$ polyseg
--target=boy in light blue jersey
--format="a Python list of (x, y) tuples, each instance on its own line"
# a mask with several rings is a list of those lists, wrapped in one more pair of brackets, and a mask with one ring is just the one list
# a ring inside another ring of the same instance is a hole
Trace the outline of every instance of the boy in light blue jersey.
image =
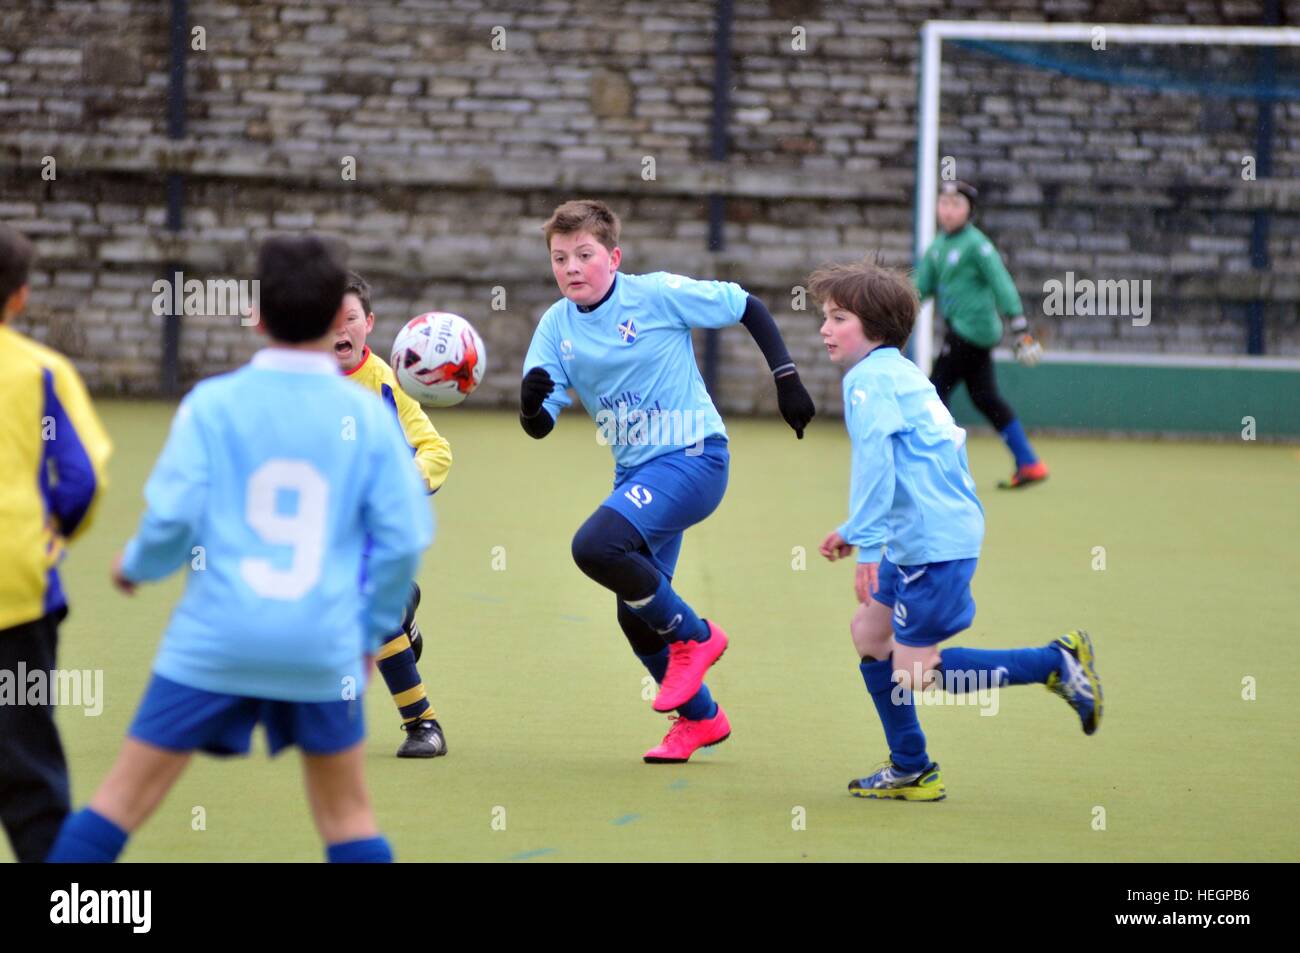
[(616, 465), (613, 491), (573, 537), (572, 554), (581, 571), (617, 595), (617, 618), (637, 657), (661, 686), (652, 706), (659, 712), (679, 712), (663, 742), (642, 756), (647, 763), (685, 762), (697, 748), (717, 744), (730, 736), (730, 723), (703, 683), (704, 674), (727, 647), (727, 635), (714, 622), (702, 620), (671, 586), (685, 530), (709, 516), (720, 503), (726, 488), (729, 464), (726, 431), (696, 366), (691, 330), (743, 324), (758, 343), (774, 375), (781, 413), (800, 438), (815, 412), (774, 321), (764, 305), (735, 283), (697, 280), (671, 274), (621, 275), (618, 219), (604, 202), (580, 200), (558, 206), (544, 227), (553, 273), (564, 298), (543, 313), (525, 359), (521, 396), (521, 425), (535, 439), (548, 435), (562, 409), (572, 403), (565, 390), (572, 387), (597, 425), (597, 439), (611, 447)]
[(937, 682), (948, 692), (988, 691), (1006, 685), (1041, 683), (1066, 700), (1079, 716), (1085, 734), (1092, 735), (1101, 721), (1103, 697), (1088, 633), (1073, 630), (1045, 647), (1004, 650), (952, 648), (939, 652), (938, 644), (971, 626), (976, 608), (969, 590), (983, 538), (984, 520), (966, 458), (965, 438), (925, 375), (899, 352), (912, 331), (919, 300), (906, 277), (870, 262), (822, 267), (806, 283), (824, 313), (821, 335), (831, 361), (846, 369), (843, 385), (845, 419), (853, 447), (849, 520), (822, 541), (820, 553), (831, 562), (859, 550), (855, 589), (860, 605), (851, 622), (851, 635), (861, 658), (860, 671), (883, 726), (891, 760), (871, 775), (849, 782), (850, 793), (859, 797), (938, 801), (946, 795), (938, 765), (930, 760), (911, 694)]
[(247, 753), (256, 724), (264, 724), (271, 754), (293, 744), (302, 749), (310, 804), (330, 861), (389, 861), (393, 854), (375, 824), (363, 776), (362, 690), (375, 649), (400, 626), (420, 553), (432, 541), (432, 517), (396, 420), (380, 399), (343, 379), (331, 353), (341, 320), (346, 273), (320, 239), (277, 237), (266, 241), (259, 256), (260, 327), (272, 340), (244, 369), (200, 383), (183, 402), (145, 490), (147, 508), (136, 535), (114, 563), (112, 581), (129, 595), (138, 583), (162, 579), (187, 562), (192, 572), (163, 638), (148, 688), (115, 764), (86, 809), (68, 818), (48, 860), (112, 862), (178, 779), (196, 749), (223, 756)]

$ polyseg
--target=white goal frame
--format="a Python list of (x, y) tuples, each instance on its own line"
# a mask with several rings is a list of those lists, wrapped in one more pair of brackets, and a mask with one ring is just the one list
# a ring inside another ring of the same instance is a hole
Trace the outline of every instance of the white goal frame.
[[(1187, 44), (1230, 46), (1300, 46), (1300, 28), (1251, 27), (1150, 26), (1108, 23), (1044, 23), (932, 20), (921, 26), (920, 40), (917, 162), (914, 231), (914, 262), (918, 262), (934, 238), (938, 182), (941, 60), (944, 39), (1075, 42), (1091, 43), (1100, 28), (1106, 43)], [(928, 375), (933, 359), (933, 301), (925, 302), (918, 317), (913, 353), (914, 362)]]

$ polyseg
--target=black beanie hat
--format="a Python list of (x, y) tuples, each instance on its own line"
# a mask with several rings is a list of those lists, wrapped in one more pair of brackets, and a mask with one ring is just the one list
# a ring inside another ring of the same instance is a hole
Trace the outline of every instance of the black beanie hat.
[(971, 212), (974, 213), (975, 208), (978, 197), (978, 190), (968, 183), (960, 180), (942, 181), (939, 190), (940, 194), (961, 194), (967, 198), (971, 206)]

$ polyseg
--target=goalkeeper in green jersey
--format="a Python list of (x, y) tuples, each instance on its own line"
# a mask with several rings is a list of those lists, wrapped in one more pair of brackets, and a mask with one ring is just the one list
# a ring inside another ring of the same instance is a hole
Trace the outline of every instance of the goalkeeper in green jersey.
[(1029, 367), (1037, 363), (1043, 349), (1030, 333), (1018, 292), (994, 245), (984, 233), (970, 223), (978, 192), (964, 181), (943, 182), (936, 209), (940, 233), (926, 250), (915, 272), (914, 281), (921, 300), (935, 296), (938, 311), (947, 325), (944, 343), (930, 378), (945, 406), (954, 387), (964, 380), (973, 404), (998, 432), (1015, 459), (1015, 471), (1009, 481), (999, 483), (1000, 489), (1018, 488), (1047, 479), (1047, 466), (1037, 457), (1015, 413), (998, 392), (991, 352), (1003, 335), (1001, 314), (1009, 318), (1016, 360)]

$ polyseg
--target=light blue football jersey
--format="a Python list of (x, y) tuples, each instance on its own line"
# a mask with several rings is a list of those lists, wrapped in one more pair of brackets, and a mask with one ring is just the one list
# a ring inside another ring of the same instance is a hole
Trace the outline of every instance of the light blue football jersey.
[[(133, 581), (157, 580), (187, 566), (186, 588), (165, 632), (153, 671), (171, 680), (207, 691), (291, 701), (323, 702), (358, 697), (362, 688), (360, 658), (400, 628), (410, 582), (434, 533), (431, 510), (397, 422), (382, 399), (342, 378), (331, 354), (268, 348), (239, 370), (201, 382), (180, 405), (165, 446), (145, 487), (147, 507), (136, 536), (127, 544), (122, 570)], [(367, 537), (370, 541), (363, 587), (362, 566)]]
[(845, 418), (852, 445), (850, 518), (838, 531), (847, 542), (859, 547), (858, 562), (879, 562), (881, 546), (892, 563), (907, 566), (979, 557), (984, 530), (984, 517), (967, 461), (964, 430), (958, 427), (927, 377), (894, 347), (876, 348), (847, 372), (842, 383)]
[(617, 466), (628, 469), (669, 451), (692, 446), (711, 436), (726, 436), (725, 426), (708, 393), (696, 363), (691, 334), (692, 328), (721, 328), (741, 321), (749, 294), (736, 283), (698, 280), (662, 272), (643, 275), (617, 274), (611, 296), (600, 306), (585, 314), (569, 299), (559, 300), (543, 314), (526, 355), (522, 372), (541, 366), (557, 385), (543, 405), (554, 419), (572, 402), (565, 390), (572, 387), (597, 426), (597, 438), (611, 447)]

